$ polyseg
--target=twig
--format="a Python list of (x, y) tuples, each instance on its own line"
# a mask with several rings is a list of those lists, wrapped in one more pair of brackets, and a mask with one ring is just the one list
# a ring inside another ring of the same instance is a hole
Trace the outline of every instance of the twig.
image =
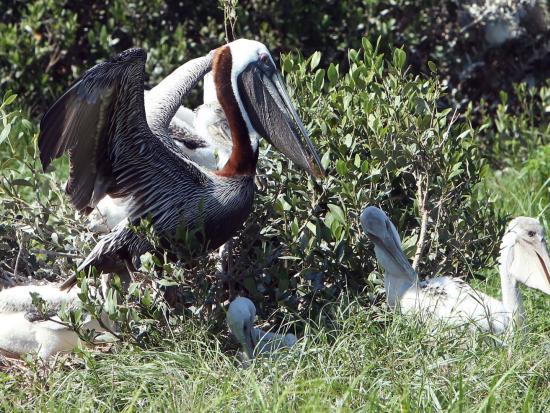
[(417, 193), (418, 195), (419, 207), (421, 218), (421, 224), (419, 237), (415, 254), (413, 261), (412, 267), (416, 270), (420, 261), (421, 260), (426, 241), (426, 237), (428, 225), (428, 221), (429, 213), (427, 207), (428, 194), (429, 184), (429, 178), (426, 174), (426, 183), (425, 187), (424, 194), (422, 194), (422, 180), (420, 179), (418, 183), (418, 189)]
[(17, 278), (17, 274), (20, 262), (21, 255), (23, 250), (22, 241), (19, 245), (19, 250), (16, 259), (13, 271), (13, 277), (16, 278)]
[(237, 19), (236, 8), (239, 0), (219, 0), (222, 4), (224, 15), (224, 22), (225, 38), (227, 44), (235, 39), (235, 28)]
[(451, 128), (456, 122), (458, 119), (457, 113), (459, 108), (455, 108), (455, 109), (451, 117), (447, 130), (443, 134), (443, 138), (439, 144), (438, 146), (438, 150), (439, 150), (443, 147), (449, 136)]
[[(117, 333), (116, 333), (109, 327), (105, 324), (101, 318), (102, 317), (98, 317), (97, 320), (100, 326), (107, 332), (111, 334), (118, 340), (122, 342), (124, 341), (123, 337)], [(136, 342), (136, 343), (140, 348), (144, 348), (141, 344), (137, 342), (137, 338), (133, 337)]]
[(29, 251), (33, 254), (42, 254), (50, 256), (58, 256), (74, 258), (83, 258), (83, 256), (79, 254), (66, 253), (42, 249), (36, 249)]
[(6, 263), (2, 261), (1, 263), (0, 261), (0, 267), (1, 265), (4, 269), (4, 271), (8, 273), (13, 277), (14, 274), (10, 271), (12, 271), (12, 268)]
[(490, 13), (490, 9), (485, 9), (476, 19), (471, 22), (460, 29), (460, 33), (462, 34), (469, 30), (472, 27), (482, 22), (485, 17)]
[(60, 48), (57, 44), (50, 56), (48, 64), (45, 70), (45, 72), (49, 72), (59, 61), (61, 59), (62, 55)]

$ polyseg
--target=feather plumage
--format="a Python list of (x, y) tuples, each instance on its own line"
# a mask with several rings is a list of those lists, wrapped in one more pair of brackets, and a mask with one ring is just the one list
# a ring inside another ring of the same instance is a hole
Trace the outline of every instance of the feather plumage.
[[(150, 131), (146, 121), (143, 100), (143, 79), (145, 52), (139, 49), (131, 49), (122, 56), (98, 65), (91, 69), (64, 95), (55, 103), (42, 120), (39, 143), (44, 169), (55, 158), (69, 151), (71, 162), (71, 172), (67, 191), (73, 204), (80, 210), (94, 206), (93, 201), (105, 195), (128, 200), (129, 223), (136, 224), (143, 219), (149, 219), (156, 233), (168, 239), (174, 238), (179, 227), (194, 229), (204, 225), (204, 234), (212, 235), (203, 241), (210, 248), (217, 248), (240, 226), (250, 211), (253, 197), (253, 178), (249, 176), (220, 177), (200, 167), (181, 154), (171, 138), (162, 130)], [(90, 265), (99, 266), (105, 261), (113, 261), (112, 256), (132, 258), (151, 249), (151, 245), (144, 238), (122, 223), (100, 241), (81, 265), (81, 270)], [(91, 124), (97, 125), (96, 129), (90, 129)], [(202, 59), (212, 60), (210, 56)]]
[(500, 270), (502, 292), (503, 296), (501, 301), (474, 289), (459, 278), (442, 277), (420, 280), (401, 249), (401, 242), (395, 227), (383, 211), (374, 207), (368, 207), (361, 213), (361, 223), (366, 233), (373, 242), (377, 259), (384, 269), (384, 283), (389, 305), (406, 314), (412, 313), (433, 321), (442, 321), (449, 324), (474, 326), (482, 330), (501, 333), (523, 322), (523, 309), (516, 282), (521, 282), (528, 286), (550, 294), (550, 280), (546, 276), (550, 263), (542, 226), (535, 218), (520, 217), (511, 221), (501, 243)]

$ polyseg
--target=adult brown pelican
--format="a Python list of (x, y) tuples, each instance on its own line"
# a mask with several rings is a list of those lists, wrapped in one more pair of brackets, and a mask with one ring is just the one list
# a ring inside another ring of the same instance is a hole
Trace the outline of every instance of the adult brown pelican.
[(519, 282), (550, 295), (550, 261), (545, 240), (543, 227), (537, 219), (526, 217), (518, 217), (511, 221), (502, 240), (499, 264), (502, 292), (502, 301), (494, 298), (474, 289), (460, 279), (448, 277), (436, 277), (424, 280), (420, 280), (401, 249), (401, 243), (397, 230), (384, 212), (375, 207), (368, 207), (362, 212), (360, 220), (364, 230), (374, 244), (375, 253), (378, 261), (385, 271), (384, 282), (388, 303), (391, 308), (399, 308), (402, 313), (413, 313), (434, 321), (440, 321), (454, 325), (470, 325), (495, 333), (502, 333), (522, 324), (524, 317), (524, 312), (517, 284)]
[[(147, 239), (131, 227), (148, 218), (161, 244), (160, 250), (177, 257), (182, 231), (196, 231), (203, 247), (210, 249), (217, 248), (234, 234), (250, 213), (253, 199), (253, 182), (258, 155), (258, 135), (263, 136), (295, 163), (316, 177), (323, 173), (320, 160), (290, 100), (281, 77), (266, 47), (258, 42), (241, 39), (218, 49), (206, 56), (189, 62), (171, 75), (175, 83), (158, 89), (158, 98), (146, 116), (143, 98), (143, 78), (146, 53), (141, 49), (131, 49), (91, 69), (56, 102), (42, 118), (39, 139), (40, 159), (45, 170), (54, 158), (68, 152), (72, 163), (66, 191), (73, 205), (80, 211), (89, 211), (106, 195), (124, 199), (128, 207), (128, 217), (100, 240), (80, 266), (79, 270), (93, 266), (104, 272), (119, 272), (137, 261), (144, 252), (156, 250)], [(180, 104), (183, 94), (211, 68), (213, 73), (217, 97), (228, 121), (232, 138), (232, 152), (225, 166), (217, 172), (207, 170), (184, 156), (168, 133), (169, 124)], [(73, 276), (61, 287), (66, 288), (75, 283), (77, 276)]]

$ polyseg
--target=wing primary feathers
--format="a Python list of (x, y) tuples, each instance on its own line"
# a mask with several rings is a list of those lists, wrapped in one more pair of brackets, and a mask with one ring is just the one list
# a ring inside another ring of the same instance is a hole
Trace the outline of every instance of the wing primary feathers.
[(62, 96), (54, 103), (41, 120), (38, 142), (41, 162), (45, 171), (53, 160), (68, 152), (71, 160), (70, 176), (66, 191), (75, 207), (81, 211), (94, 206), (104, 195), (110, 184), (113, 166), (113, 150), (118, 144), (119, 140), (136, 138), (132, 132), (139, 128), (147, 130), (143, 100), (143, 76), (146, 54), (144, 50), (135, 48), (127, 50), (109, 61), (97, 65), (89, 70)]

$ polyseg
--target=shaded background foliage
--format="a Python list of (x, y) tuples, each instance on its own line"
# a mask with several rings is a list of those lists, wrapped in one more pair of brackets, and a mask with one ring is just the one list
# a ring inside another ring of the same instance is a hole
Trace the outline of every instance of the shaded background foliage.
[[(354, 0), (313, 2), (298, 0), (271, 1), (263, 0), (249, 0), (238, 3), (236, 32), (239, 36), (259, 39), (269, 45), (274, 55), (299, 49), (306, 56), (316, 51), (322, 52), (322, 64), (333, 62), (347, 68), (347, 49), (361, 47), (361, 38), (365, 36), (374, 41), (380, 36), (381, 52), (406, 45), (409, 54), (408, 63), (415, 73), (429, 74), (428, 60), (436, 61), (441, 75), (449, 85), (447, 100), (463, 106), (472, 100), (478, 102), (482, 99), (495, 103), (501, 90), (513, 91), (512, 83), (524, 81), (531, 85), (539, 85), (545, 82), (550, 61), (550, 15), (547, 4), (542, 0), (510, 2), (517, 5), (518, 12), (505, 9), (506, 2), (413, 0)], [(153, 84), (169, 71), (190, 57), (202, 54), (219, 45), (224, 38), (223, 12), (217, 0), (193, 1), (141, 1), (113, 0), (102, 2), (51, 0), (4, 0), (0, 28), (3, 34), (0, 44), (0, 87), (11, 88), (26, 100), (36, 114), (41, 113), (62, 88), (63, 80), (76, 76), (99, 60), (132, 46), (147, 48), (150, 56), (148, 70)], [(502, 39), (493, 39), (492, 31), (498, 22), (499, 28), (509, 34)], [(502, 4), (503, 11), (493, 4)]]
[[(529, 2), (543, 23), (537, 27), (528, 17), (510, 17), (514, 35), (497, 44), (489, 35), (496, 22), (509, 21), (483, 10), (485, 2), (386, 0), (327, 1), (323, 2), (251, 0), (238, 3), (236, 34), (264, 41), (278, 61), (305, 122), (323, 158), (329, 177), (319, 185), (309, 181), (269, 148), (263, 148), (260, 177), (264, 184), (256, 198), (255, 209), (240, 236), (233, 271), (237, 286), (269, 309), (281, 303), (307, 312), (311, 304), (334, 298), (345, 288), (375, 292), (380, 285), (370, 250), (358, 225), (358, 214), (366, 203), (381, 205), (391, 216), (404, 236), (405, 250), (411, 258), (416, 254), (422, 218), (429, 224), (419, 263), (422, 274), (479, 275), (478, 269), (491, 264), (505, 220), (504, 212), (495, 206), (495, 187), (477, 185), (492, 169), (520, 165), (534, 149), (549, 142), (550, 85), (546, 79), (549, 55), (548, 6), (542, 1)], [(3, 1), (0, 20), (0, 89), (3, 93), (0, 163), (2, 167), (2, 203), (0, 210), (5, 225), (0, 228), (2, 270), (36, 278), (55, 279), (74, 270), (74, 261), (95, 242), (66, 200), (60, 184), (66, 176), (66, 162), (62, 161), (54, 172), (41, 173), (34, 143), (39, 116), (85, 69), (133, 45), (148, 50), (147, 72), (149, 88), (185, 61), (224, 43), (223, 11), (217, 1), (114, 0), (103, 2), (37, 0), (29, 1)], [(227, 299), (226, 287), (214, 275), (213, 261), (206, 258), (180, 272), (169, 266), (165, 269), (189, 286), (188, 305)], [(542, 150), (534, 169), (540, 171), (541, 194), (537, 202), (548, 203), (546, 151)], [(200, 93), (196, 93), (187, 103), (195, 104)]]

